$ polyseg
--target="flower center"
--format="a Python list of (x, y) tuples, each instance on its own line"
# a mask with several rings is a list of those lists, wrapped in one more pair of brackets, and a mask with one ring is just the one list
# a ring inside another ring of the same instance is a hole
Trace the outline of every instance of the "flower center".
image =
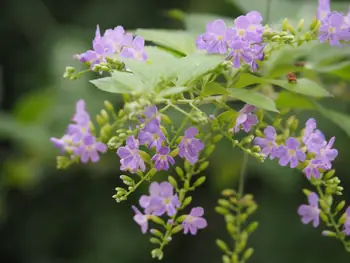
[(164, 203), (167, 205), (171, 203), (169, 202), (171, 202), (169, 198), (165, 198), (164, 201)]
[(245, 34), (245, 30), (241, 29), (239, 30), (238, 31), (238, 35), (240, 36), (244, 36)]
[(328, 30), (329, 33), (336, 33), (336, 31), (334, 27), (330, 26)]
[(288, 152), (290, 156), (295, 156), (296, 155), (296, 151), (292, 149), (289, 149)]

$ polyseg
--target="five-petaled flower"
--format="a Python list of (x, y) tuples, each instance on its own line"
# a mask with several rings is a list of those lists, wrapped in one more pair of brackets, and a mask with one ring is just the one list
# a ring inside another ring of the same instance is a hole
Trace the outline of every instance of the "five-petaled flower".
[(260, 146), (261, 148), (261, 152), (264, 156), (266, 159), (269, 155), (271, 160), (272, 159), (273, 159), (278, 156), (276, 156), (276, 145), (277, 147), (276, 140), (276, 132), (275, 128), (271, 126), (267, 126), (264, 131), (265, 138), (257, 137), (254, 139), (254, 143)]
[(345, 214), (346, 220), (345, 218), (344, 228), (344, 232), (346, 236), (350, 236), (350, 208), (349, 206), (346, 210)]
[(121, 167), (119, 168), (123, 171), (129, 170), (131, 173), (135, 173), (140, 169), (141, 171), (145, 171), (146, 167), (144, 161), (141, 156), (139, 150), (139, 141), (133, 136), (129, 136), (126, 140), (126, 146), (118, 148), (117, 153), (120, 158)]
[(192, 165), (198, 161), (198, 156), (200, 151), (203, 150), (204, 146), (203, 142), (195, 137), (198, 133), (198, 129), (195, 127), (189, 127), (185, 132), (185, 134), (181, 142), (178, 147), (179, 147), (179, 157), (184, 158), (192, 164)]
[(139, 225), (140, 225), (142, 233), (146, 233), (148, 229), (148, 219), (149, 215), (145, 214), (142, 214), (137, 207), (133, 206), (132, 205), (132, 209), (133, 209), (135, 213), (134, 217), (134, 221)]
[(207, 226), (207, 222), (206, 219), (203, 218), (204, 213), (204, 209), (201, 207), (195, 207), (194, 209), (193, 207), (190, 213), (185, 219), (182, 224), (183, 225), (184, 233), (185, 234), (187, 234), (189, 231), (192, 235), (196, 235), (198, 230), (198, 229), (202, 229), (206, 227)]
[(299, 162), (304, 162), (306, 158), (306, 156), (304, 152), (300, 149), (299, 150), (300, 144), (300, 143), (297, 139), (293, 137), (289, 137), (286, 141), (286, 145), (282, 145), (277, 148), (276, 151), (276, 155), (277, 155), (279, 159), (279, 164), (282, 166), (286, 166), (289, 162), (290, 164), (290, 168), (295, 168), (297, 167)]
[(252, 113), (256, 110), (256, 107), (248, 104), (244, 104), (246, 105), (239, 111), (239, 114), (237, 118), (236, 119), (235, 128), (234, 126), (234, 131), (237, 132), (241, 129), (242, 129), (246, 132), (249, 132), (253, 126), (257, 124), (258, 123), (258, 119), (256, 115)]
[(319, 217), (320, 209), (318, 208), (318, 204), (319, 198), (317, 194), (312, 192), (312, 193), (309, 194), (308, 199), (309, 204), (307, 205), (304, 204), (299, 207), (298, 210), (298, 214), (303, 218), (301, 219), (304, 224), (307, 224), (311, 222), (312, 221), (314, 227), (317, 227), (319, 224)]
[(170, 151), (169, 147), (163, 147), (161, 148), (160, 148), (156, 155), (155, 154), (152, 158), (152, 161), (154, 161), (154, 165), (155, 167), (158, 171), (165, 170), (167, 171), (169, 168), (169, 162), (172, 166), (173, 165), (175, 164), (175, 160), (169, 155)]

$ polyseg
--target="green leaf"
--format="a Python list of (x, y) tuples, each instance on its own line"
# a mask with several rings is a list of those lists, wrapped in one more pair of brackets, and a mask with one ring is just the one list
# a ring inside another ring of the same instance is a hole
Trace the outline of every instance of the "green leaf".
[(218, 115), (217, 119), (221, 122), (223, 122), (232, 123), (235, 118), (237, 117), (238, 113), (232, 109), (233, 110), (226, 111), (222, 113), (219, 115)]
[(145, 40), (154, 42), (154, 43), (174, 50), (186, 55), (192, 54), (196, 52), (195, 39), (196, 36), (185, 31), (177, 30), (171, 30), (149, 29), (137, 29), (135, 34), (141, 36), (145, 38)]
[(322, 115), (337, 125), (344, 130), (349, 137), (350, 137), (350, 116), (343, 113), (338, 112), (333, 110), (327, 109), (318, 104), (317, 107), (317, 108)]
[(292, 93), (287, 91), (284, 91), (280, 92), (275, 102), (278, 109), (279, 108), (283, 108), (304, 109), (315, 109), (315, 106), (310, 100), (303, 96), (295, 93)]
[(325, 89), (315, 82), (309, 79), (301, 78), (297, 80), (297, 83), (290, 83), (286, 80), (277, 80), (259, 77), (258, 77), (251, 74), (245, 73), (240, 75), (240, 77), (234, 85), (236, 88), (240, 88), (248, 86), (255, 84), (272, 84), (296, 93), (297, 93), (313, 97), (331, 97), (332, 95)]
[(264, 109), (270, 111), (278, 112), (275, 105), (274, 101), (270, 98), (263, 95), (257, 92), (249, 90), (243, 89), (230, 89), (231, 96), (238, 99), (262, 109)]
[(195, 80), (206, 73), (213, 70), (224, 60), (223, 56), (216, 55), (198, 54), (194, 54), (185, 57), (180, 60), (176, 71), (178, 78), (176, 84), (178, 86), (183, 86)]
[(255, 84), (261, 83), (265, 83), (264, 82), (263, 78), (255, 76), (251, 74), (247, 73), (243, 73), (239, 75), (239, 79), (237, 81), (234, 85), (235, 88), (241, 88)]
[(177, 94), (182, 93), (188, 90), (188, 87), (172, 87), (168, 88), (160, 92), (157, 97), (159, 98), (163, 98)]
[(308, 67), (308, 69), (314, 70), (314, 71), (322, 73), (326, 73), (335, 75), (341, 78), (346, 80), (350, 80), (350, 73), (349, 75), (350, 69), (350, 62), (348, 61), (344, 61), (339, 63), (327, 66), (319, 67), (321, 66), (316, 65)]
[(130, 73), (120, 72), (116, 71), (118, 72), (113, 72), (111, 77), (99, 78), (100, 79), (90, 80), (90, 82), (98, 88), (104, 91), (112, 93), (126, 93), (128, 94), (142, 90), (144, 85), (137, 75), (135, 75)]
[(259, 11), (263, 15), (267, 14), (267, 9), (269, 8), (269, 21), (264, 22), (276, 22), (286, 17), (290, 18), (294, 17), (298, 10), (299, 10), (300, 6), (291, 1), (273, 0), (227, 0), (228, 2), (233, 4), (241, 9), (245, 13), (254, 10)]
[(220, 95), (220, 94), (227, 95), (231, 93), (221, 85), (219, 83), (215, 82), (211, 82), (205, 85), (203, 90), (202, 93), (203, 96)]
[(273, 84), (293, 92), (313, 97), (330, 97), (332, 96), (327, 90), (322, 87), (317, 83), (309, 79), (302, 78), (298, 79), (297, 78), (297, 83), (293, 84), (294, 83), (290, 83), (286, 80), (263, 80), (271, 84)]

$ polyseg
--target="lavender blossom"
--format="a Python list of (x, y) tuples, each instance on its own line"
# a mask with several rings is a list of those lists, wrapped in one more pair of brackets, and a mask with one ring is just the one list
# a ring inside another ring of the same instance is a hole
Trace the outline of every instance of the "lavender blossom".
[(326, 170), (330, 169), (324, 161), (320, 159), (316, 158), (311, 160), (310, 161), (307, 166), (303, 169), (303, 171), (308, 179), (310, 180), (311, 178), (312, 177), (316, 179), (318, 179), (321, 177), (320, 170), (321, 169)]
[(240, 39), (246, 41), (256, 42), (260, 42), (262, 37), (263, 27), (260, 23), (262, 19), (261, 15), (256, 11), (248, 13), (246, 16), (240, 16), (236, 18), (234, 22), (235, 26), (236, 27), (232, 29), (235, 31), (235, 39)]
[(253, 126), (257, 124), (258, 122), (257, 116), (253, 114), (253, 110), (254, 112), (256, 108), (253, 106), (248, 104), (244, 104), (246, 105), (239, 111), (239, 114), (237, 118), (236, 119), (235, 128), (234, 126), (234, 131), (237, 132), (241, 129), (242, 129), (246, 132), (249, 132)]
[(198, 229), (202, 229), (206, 227), (207, 225), (207, 221), (202, 217), (204, 214), (204, 209), (201, 207), (195, 207), (194, 209), (193, 207), (190, 213), (183, 222), (182, 224), (184, 229), (184, 234), (187, 234), (189, 231), (192, 235), (196, 235), (198, 230)]
[(152, 161), (154, 161), (155, 168), (159, 171), (164, 170), (166, 170), (166, 172), (169, 168), (169, 163), (172, 165), (176, 164), (175, 163), (175, 159), (174, 161), (173, 157), (169, 156), (170, 151), (169, 147), (164, 147), (160, 148), (157, 154), (152, 157)]
[(209, 53), (216, 53), (225, 54), (227, 51), (227, 29), (226, 25), (224, 21), (220, 19), (219, 19), (207, 24), (206, 31), (204, 34), (198, 36), (196, 40), (196, 44), (198, 49), (206, 50)]
[(324, 135), (320, 130), (316, 129), (316, 121), (312, 118), (306, 122), (306, 126), (304, 130), (304, 134), (302, 139), (303, 143), (307, 146), (308, 151), (313, 153), (318, 154), (320, 150), (321, 149), (326, 146), (327, 143)]
[(232, 64), (234, 68), (240, 68), (242, 61), (248, 64), (252, 63), (252, 60), (250, 47), (250, 43), (246, 41), (240, 40), (236, 40), (231, 42), (230, 42), (229, 46), (231, 49), (230, 54), (229, 52), (228, 58), (232, 60)]
[(91, 135), (89, 135), (84, 137), (81, 144), (75, 149), (75, 155), (81, 157), (81, 161), (82, 163), (86, 163), (90, 160), (95, 163), (99, 161), (100, 157), (99, 156), (99, 152), (104, 154), (107, 150), (107, 146), (103, 143), (101, 142), (97, 142), (95, 137)]
[(123, 171), (129, 170), (131, 173), (135, 173), (140, 169), (141, 171), (145, 171), (146, 167), (144, 161), (141, 156), (139, 152), (139, 141), (132, 136), (129, 136), (126, 140), (126, 145), (127, 146), (118, 148), (117, 153), (120, 158), (121, 167), (119, 168)]
[(317, 17), (317, 19), (321, 20), (325, 19), (330, 12), (330, 0), (318, 0)]
[(89, 124), (90, 120), (90, 117), (88, 113), (85, 109), (85, 103), (83, 100), (79, 100), (76, 105), (76, 111), (72, 118), (73, 124), (69, 124), (65, 135), (61, 138), (50, 138), (50, 141), (54, 143), (55, 147), (60, 148), (61, 152), (65, 151), (72, 155), (72, 158), (76, 157), (80, 157), (81, 162), (86, 163), (89, 161), (95, 162), (99, 161), (99, 153), (105, 153), (107, 150), (107, 146), (101, 142), (98, 142), (96, 138), (90, 132)]
[(282, 145), (280, 146), (276, 149), (276, 153), (279, 158), (279, 164), (282, 166), (286, 166), (289, 162), (290, 164), (290, 168), (294, 168), (297, 167), (299, 162), (304, 162), (306, 158), (306, 156), (304, 152), (300, 149), (299, 150), (300, 144), (300, 143), (296, 138), (292, 137), (291, 137), (286, 140), (286, 146)]
[(346, 219), (344, 225), (344, 229), (343, 233), (344, 232), (346, 236), (350, 236), (350, 208), (349, 206), (346, 210)]
[(336, 149), (332, 149), (335, 139), (335, 137), (332, 137), (326, 146), (320, 149), (319, 153), (318, 158), (321, 158), (325, 164), (330, 168), (327, 169), (331, 169), (331, 162), (334, 161), (338, 154), (338, 152)]
[(308, 199), (309, 205), (301, 205), (298, 209), (298, 214), (302, 217), (301, 219), (303, 224), (307, 224), (311, 222), (312, 221), (313, 222), (313, 226), (316, 227), (319, 225), (319, 217), (320, 209), (318, 208), (318, 204), (319, 198), (317, 194), (312, 192), (312, 193), (309, 194)]
[(261, 152), (264, 156), (266, 159), (269, 155), (271, 160), (275, 158), (276, 156), (276, 145), (277, 147), (276, 140), (276, 132), (275, 128), (271, 126), (267, 126), (264, 131), (265, 138), (257, 137), (254, 139), (254, 143), (260, 146), (261, 148)]
[(144, 50), (145, 41), (143, 37), (137, 36), (133, 41), (131, 46), (125, 47), (122, 49), (121, 56), (125, 58), (133, 58), (137, 60), (144, 61), (148, 60), (147, 59), (147, 55)]
[(341, 46), (341, 45), (340, 41), (345, 40), (350, 40), (350, 34), (349, 27), (345, 27), (345, 17), (341, 14), (337, 12), (331, 12), (322, 20), (322, 24), (319, 30), (319, 39), (321, 43), (328, 42), (329, 42), (330, 45), (335, 46)]
[(141, 120), (142, 123), (146, 122), (145, 126), (139, 133), (139, 134), (138, 138), (140, 142), (140, 144), (145, 145), (149, 148), (153, 148), (154, 147), (158, 150), (162, 147), (162, 143), (167, 140), (166, 139), (161, 129), (160, 122), (160, 117), (156, 114), (158, 114), (158, 111), (156, 106), (152, 106), (145, 110), (145, 112), (146, 120)]
[(153, 182), (150, 186), (149, 190), (150, 196), (142, 195), (139, 201), (140, 206), (144, 208), (146, 214), (150, 214), (160, 216), (166, 213), (170, 216), (173, 216), (176, 212), (176, 208), (180, 208), (180, 203), (177, 195), (173, 193), (174, 189), (172, 185), (168, 182), (156, 183), (158, 182)]
[(140, 225), (142, 233), (145, 234), (147, 232), (148, 228), (148, 215), (143, 214), (134, 206), (132, 206), (132, 210), (133, 209), (135, 213), (134, 217), (134, 221), (139, 225)]
[(198, 161), (198, 156), (200, 151), (203, 150), (204, 146), (203, 142), (195, 137), (198, 133), (198, 129), (194, 127), (189, 127), (185, 132), (185, 136), (183, 137), (181, 142), (178, 147), (179, 147), (179, 157), (184, 158), (188, 161), (193, 165), (194, 164)]

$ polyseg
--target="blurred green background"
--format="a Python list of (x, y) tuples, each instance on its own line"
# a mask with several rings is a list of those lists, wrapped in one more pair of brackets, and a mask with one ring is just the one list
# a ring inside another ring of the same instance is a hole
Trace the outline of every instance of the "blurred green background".
[[(137, 202), (137, 194), (122, 204), (117, 204), (112, 197), (115, 187), (120, 184), (119, 162), (114, 153), (110, 153), (96, 165), (75, 166), (63, 171), (56, 171), (55, 163), (56, 150), (49, 141), (49, 137), (62, 135), (74, 110), (76, 99), (85, 98), (91, 115), (97, 114), (105, 99), (118, 103), (121, 97), (101, 92), (88, 83), (88, 76), (73, 82), (61, 78), (66, 65), (80, 66), (71, 56), (90, 48), (96, 25), (100, 25), (103, 30), (121, 24), (128, 29), (141, 28), (181, 28), (183, 24), (167, 17), (164, 11), (176, 8), (187, 12), (212, 13), (233, 18), (242, 13), (242, 5), (264, 8), (269, 0), (237, 0), (236, 6), (224, 0), (98, 0), (11, 0), (0, 3), (0, 34), (2, 39), (0, 57), (0, 263), (70, 263), (151, 262), (149, 242), (132, 219), (133, 213), (130, 206)], [(256, 251), (250, 262), (255, 263), (333, 262), (340, 263), (350, 262), (350, 257), (336, 240), (321, 237), (319, 230), (302, 225), (296, 212), (298, 205), (306, 201), (300, 189), (309, 186), (302, 174), (268, 161), (263, 166), (250, 159), (247, 177), (247, 190), (255, 195), (260, 208), (255, 216), (261, 226), (252, 238), (251, 242)], [(195, 195), (194, 205), (199, 205), (205, 208), (210, 227), (195, 237), (177, 236), (166, 249), (164, 262), (220, 262), (221, 253), (215, 246), (215, 238), (227, 239), (222, 217), (214, 213), (215, 202), (223, 188), (235, 187), (242, 156), (223, 142), (213, 155), (210, 168), (206, 172), (208, 181)], [(347, 193), (346, 199), (350, 201), (350, 179), (348, 175), (348, 162), (350, 155), (349, 138), (344, 131), (314, 112), (297, 113), (302, 120), (313, 115), (328, 137), (335, 135), (339, 155), (334, 165)], [(339, 96), (328, 103), (349, 114), (349, 82), (326, 77), (324, 84)], [(299, 7), (307, 1), (287, 1), (271, 0), (270, 18), (274, 23), (285, 15), (296, 16), (295, 7)], [(348, 1), (344, 1), (339, 5), (344, 7)], [(309, 1), (315, 6), (317, 1)]]

